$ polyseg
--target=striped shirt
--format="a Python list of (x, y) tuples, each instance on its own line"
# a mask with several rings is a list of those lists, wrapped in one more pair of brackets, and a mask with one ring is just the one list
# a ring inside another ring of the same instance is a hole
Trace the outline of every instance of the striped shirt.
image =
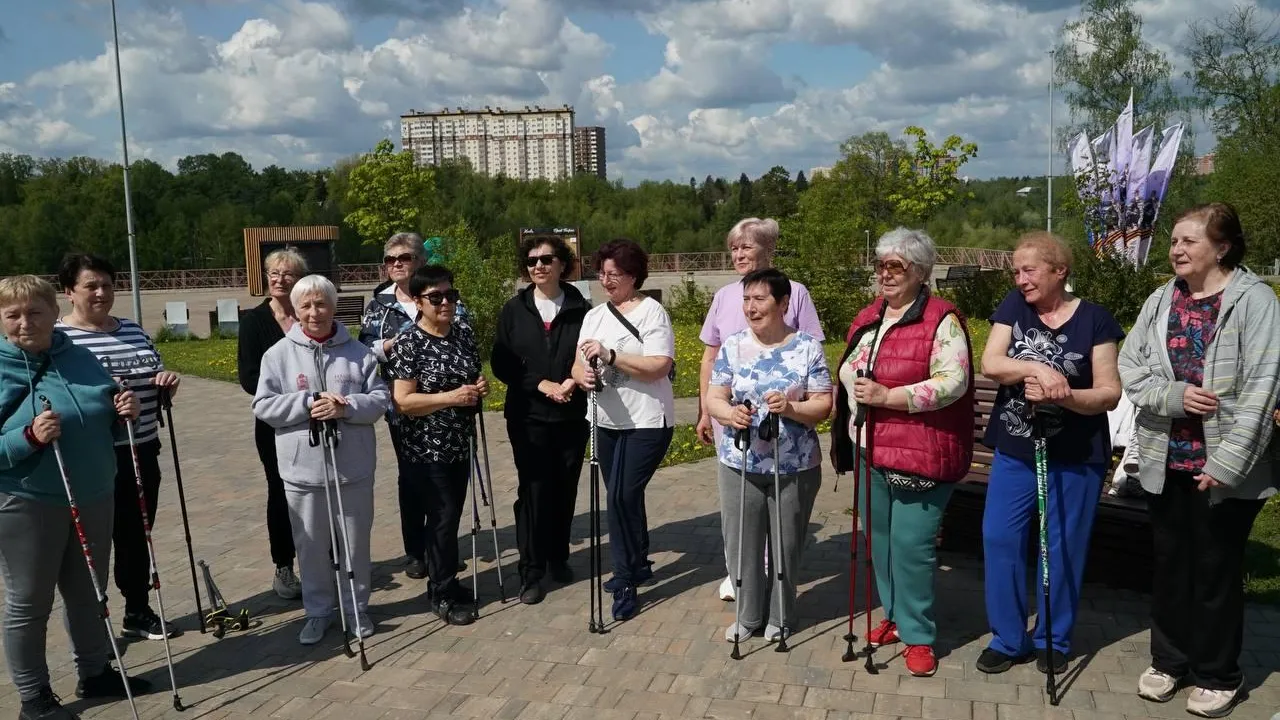
[[(158, 393), (153, 381), (156, 375), (165, 368), (152, 340), (134, 320), (116, 317), (117, 327), (113, 332), (100, 332), (80, 329), (67, 325), (59, 320), (56, 327), (67, 335), (74, 344), (92, 352), (111, 376), (124, 382), (125, 386), (133, 390), (140, 404), (141, 412), (135, 427), (135, 440), (140, 443), (157, 438)], [(126, 439), (116, 443), (120, 445), (128, 444)]]

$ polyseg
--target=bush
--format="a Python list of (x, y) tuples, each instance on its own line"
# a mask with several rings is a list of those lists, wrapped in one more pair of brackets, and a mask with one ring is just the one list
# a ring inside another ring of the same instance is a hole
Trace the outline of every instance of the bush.
[(778, 266), (791, 278), (805, 285), (815, 306), (825, 335), (832, 339), (843, 339), (857, 313), (871, 302), (873, 295), (869, 270), (851, 264), (848, 257), (828, 250), (818, 250), (778, 258)]
[(463, 302), (470, 314), (470, 320), (482, 358), (488, 358), (496, 334), (497, 322), (502, 306), (514, 293), (516, 273), (514, 253), (505, 251), (499, 242), (493, 244), (496, 250), (492, 256), (486, 257), (475, 234), (465, 222), (461, 222), (432, 235), (439, 235), (442, 239), (440, 250), (446, 265), (455, 275), (455, 284), (461, 293)]
[(669, 303), (667, 309), (674, 324), (688, 324), (701, 326), (709, 311), (713, 293), (708, 290), (695, 280), (694, 276), (691, 272), (681, 283), (672, 289)]
[(985, 320), (989, 318), (1009, 291), (1014, 287), (1011, 274), (1000, 270), (984, 270), (974, 277), (964, 281), (954, 288), (937, 293), (952, 302), (966, 318)]
[(1075, 267), (1071, 277), (1074, 294), (1082, 298), (1106, 308), (1123, 327), (1131, 327), (1147, 298), (1163, 283), (1150, 266), (1135, 268), (1127, 262), (1111, 254), (1099, 258), (1093, 251), (1081, 251), (1077, 249), (1075, 253)]

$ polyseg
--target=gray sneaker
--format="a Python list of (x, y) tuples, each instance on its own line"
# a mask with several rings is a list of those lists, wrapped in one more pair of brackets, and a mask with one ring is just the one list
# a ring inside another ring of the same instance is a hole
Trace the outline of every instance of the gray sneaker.
[(1170, 701), (1177, 694), (1180, 679), (1157, 670), (1153, 667), (1149, 667), (1138, 679), (1138, 695), (1144, 699), (1155, 702), (1162, 703)]
[(1238, 688), (1230, 690), (1214, 690), (1197, 687), (1193, 689), (1187, 701), (1186, 708), (1187, 712), (1201, 717), (1212, 718), (1226, 717), (1244, 697), (1243, 684)]
[[(375, 631), (374, 626), (367, 613), (358, 613), (359, 625), (359, 635), (364, 638), (371, 637)], [(357, 634), (357, 617), (349, 614), (346, 616), (347, 626), (353, 637)]]
[(274, 592), (283, 599), (290, 600), (295, 600), (301, 597), (301, 591), (300, 582), (298, 578), (291, 567), (281, 567), (276, 569), (272, 585)]
[(331, 622), (330, 618), (326, 617), (308, 617), (305, 621), (304, 625), (299, 635), (299, 643), (305, 646), (314, 645), (320, 642), (323, 638)]

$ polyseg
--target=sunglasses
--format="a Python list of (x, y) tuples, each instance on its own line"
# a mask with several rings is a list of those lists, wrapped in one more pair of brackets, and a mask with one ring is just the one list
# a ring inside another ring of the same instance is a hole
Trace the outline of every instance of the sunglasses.
[(408, 264), (412, 263), (416, 259), (416, 255), (412, 253), (405, 253), (398, 255), (388, 255), (383, 258), (385, 265), (392, 265), (397, 263)]
[(525, 264), (527, 268), (532, 268), (539, 263), (544, 266), (550, 266), (557, 257), (553, 254), (544, 254), (537, 256), (530, 256), (525, 259)]
[(878, 274), (885, 272), (893, 276), (900, 276), (905, 274), (907, 270), (907, 265), (895, 260), (888, 261), (877, 261), (874, 266), (875, 272)]
[(443, 292), (432, 292), (417, 296), (424, 299), (432, 306), (441, 306), (446, 300), (452, 304), (456, 304), (460, 298), (460, 294), (458, 290), (452, 288)]

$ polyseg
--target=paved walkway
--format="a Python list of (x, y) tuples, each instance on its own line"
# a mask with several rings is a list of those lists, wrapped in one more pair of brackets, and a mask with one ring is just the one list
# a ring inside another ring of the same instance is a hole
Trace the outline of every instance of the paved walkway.
[[(252, 442), (246, 394), (227, 384), (188, 378), (177, 409), (179, 441), (197, 558), (207, 559), (227, 600), (254, 613), (255, 628), (217, 640), (195, 631), (194, 608), (167, 447), (163, 461), (165, 475), (156, 536), (169, 615), (189, 632), (172, 642), (185, 713), (172, 711), (161, 642), (132, 642), (125, 651), (129, 667), (154, 681), (159, 691), (138, 700), (142, 718), (278, 718), (321, 719), (498, 718), (505, 720), (652, 720), (659, 718), (838, 720), (903, 717), (960, 720), (1182, 718), (1186, 691), (1167, 706), (1145, 702), (1132, 693), (1137, 674), (1146, 667), (1145, 597), (1087, 586), (1076, 631), (1077, 650), (1059, 709), (1046, 706), (1043, 676), (1027, 665), (991, 678), (973, 668), (986, 639), (980, 564), (971, 559), (943, 554), (938, 575), (941, 668), (935, 678), (910, 678), (894, 648), (881, 650), (879, 674), (867, 674), (861, 663), (842, 663), (849, 529), (844, 492), (832, 492), (830, 476), (819, 497), (802, 574), (801, 628), (789, 654), (777, 654), (758, 637), (745, 644), (743, 660), (731, 660), (721, 634), (733, 619), (733, 605), (715, 597), (723, 571), (713, 461), (662, 470), (647, 493), (658, 577), (644, 592), (641, 615), (598, 636), (586, 632), (587, 582), (554, 588), (538, 607), (499, 602), (491, 536), (480, 536), (482, 619), (466, 628), (445, 627), (426, 610), (421, 583), (403, 575), (390, 446), (382, 432), (373, 551), (377, 634), (368, 642), (370, 672), (343, 656), (336, 632), (311, 649), (297, 645), (301, 603), (281, 601), (270, 592), (271, 566), (266, 547), (263, 480)], [(1249, 608), (1244, 655), (1252, 697), (1232, 718), (1267, 720), (1280, 706), (1280, 609)], [(487, 417), (508, 596), (516, 593), (513, 515), (515, 479), (501, 419)], [(61, 622), (50, 622), (49, 658), (56, 692), (89, 718), (128, 718), (127, 704), (74, 701), (74, 672)], [(586, 575), (586, 483), (575, 522), (572, 565)], [(0, 714), (15, 716), (18, 701), (11, 685), (0, 696)], [(112, 587), (113, 614), (123, 609)]]

